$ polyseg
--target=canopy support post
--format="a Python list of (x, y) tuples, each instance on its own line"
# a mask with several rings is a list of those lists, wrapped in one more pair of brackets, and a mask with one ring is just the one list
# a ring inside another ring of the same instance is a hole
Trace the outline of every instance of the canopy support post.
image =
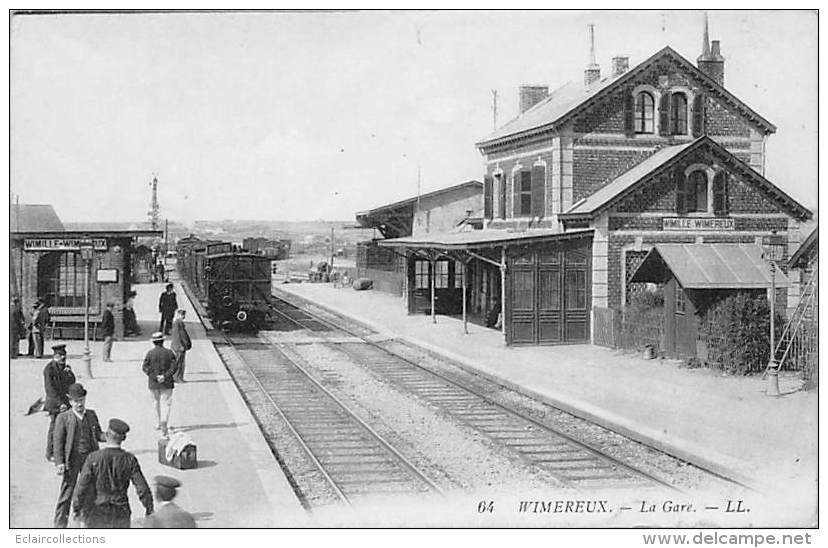
[(468, 264), (467, 260), (463, 260), (462, 263), (463, 267), (462, 276), (462, 302), (463, 324), (465, 334), (469, 334), (468, 328), (467, 307), (467, 288), (468, 268)]
[(436, 323), (436, 288), (435, 290), (436, 282), (436, 261), (434, 258), (430, 258), (430, 272), (431, 306), (431, 311), (432, 323)]
[(501, 328), (504, 339), (504, 343), (507, 343), (506, 316), (505, 312), (506, 310), (506, 271), (507, 267), (506, 246), (502, 247), (500, 270), (501, 274)]

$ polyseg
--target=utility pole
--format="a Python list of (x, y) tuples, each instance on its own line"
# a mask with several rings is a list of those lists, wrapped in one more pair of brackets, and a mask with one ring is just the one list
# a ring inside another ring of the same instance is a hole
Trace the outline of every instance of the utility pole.
[(168, 219), (165, 218), (164, 239), (164, 248), (165, 252), (167, 252), (169, 248), (168, 247)]
[(331, 244), (330, 251), (330, 272), (332, 273), (333, 271), (335, 251), (334, 242), (334, 228), (335, 227), (331, 226), (331, 231), (330, 240)]
[(491, 90), (492, 96), (492, 101), (493, 123), (493, 130), (497, 130), (497, 92), (496, 88)]

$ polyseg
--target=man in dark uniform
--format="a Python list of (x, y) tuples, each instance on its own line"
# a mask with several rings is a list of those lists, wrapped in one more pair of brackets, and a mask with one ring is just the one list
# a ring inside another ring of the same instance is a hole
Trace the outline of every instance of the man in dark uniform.
[(160, 295), (159, 302), (159, 311), (161, 314), (161, 320), (159, 330), (167, 336), (170, 332), (174, 314), (178, 307), (175, 291), (173, 291), (173, 284), (170, 283), (166, 285), (166, 290)]
[(141, 368), (148, 378), (148, 387), (154, 401), (156, 417), (156, 429), (161, 431), (165, 438), (168, 434), (168, 423), (170, 412), (176, 372), (175, 366), (176, 362), (175, 354), (170, 350), (164, 347), (164, 338), (163, 333), (157, 332), (152, 335), (153, 348), (147, 352)]
[(98, 450), (100, 441), (106, 441), (96, 414), (93, 410), (85, 408), (86, 389), (80, 384), (76, 383), (69, 386), (68, 393), (71, 409), (58, 414), (54, 430), (54, 459), (58, 475), (62, 476), (60, 491), (55, 513), (54, 525), (57, 529), (67, 527), (72, 497), (78, 476), (88, 455)]
[(34, 358), (43, 358), (44, 337), (49, 323), (51, 319), (47, 304), (44, 300), (39, 300), (39, 305), (33, 318), (32, 327), (32, 338), (34, 345)]
[(155, 498), (158, 503), (154, 513), (146, 518), (144, 522), (144, 528), (195, 528), (196, 524), (192, 515), (179, 507), (171, 500), (177, 495), (177, 489), (182, 484), (174, 478), (166, 476), (156, 476), (154, 479), (156, 485), (155, 494)]
[(46, 455), (46, 460), (53, 460), (53, 435), (56, 419), (58, 414), (69, 409), (68, 387), (77, 381), (67, 362), (66, 344), (53, 345), (53, 358), (43, 369), (45, 397), (43, 408), (50, 415), (50, 422), (47, 436)]
[(139, 498), (145, 508), (147, 517), (153, 513), (153, 498), (137, 458), (121, 448), (121, 443), (125, 440), (129, 427), (124, 421), (114, 418), (109, 421), (105, 445), (88, 456), (78, 478), (73, 497), (72, 508), (75, 516), (89, 528), (130, 528), (131, 512), (127, 493), (130, 482), (134, 485)]
[(111, 357), (111, 352), (114, 338), (115, 326), (114, 316), (113, 313), (114, 303), (110, 302), (106, 302), (106, 307), (102, 315), (101, 328), (103, 339), (103, 362), (112, 362)]
[(25, 333), (25, 323), (19, 297), (14, 297), (11, 302), (10, 309), (9, 329), (10, 337), (10, 359), (16, 359), (19, 355), (19, 342), (22, 334)]

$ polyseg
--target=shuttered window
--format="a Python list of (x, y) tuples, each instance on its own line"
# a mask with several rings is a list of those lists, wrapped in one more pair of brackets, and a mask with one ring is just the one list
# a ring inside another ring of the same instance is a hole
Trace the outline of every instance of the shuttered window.
[(488, 175), (484, 177), (484, 218), (488, 220), (492, 219), (493, 215), (493, 178)]
[(647, 92), (641, 92), (636, 96), (634, 123), (635, 125), (635, 132), (639, 134), (650, 134), (654, 132), (654, 100), (652, 95)]
[(635, 98), (634, 98), (631, 90), (628, 88), (624, 90), (623, 100), (624, 110), (624, 123), (626, 135), (632, 137), (635, 133)]
[(670, 104), (671, 94), (668, 92), (664, 92), (661, 97), (659, 105), (659, 134), (663, 136), (670, 135), (671, 128), (670, 111), (671, 113)]
[(697, 170), (690, 173), (689, 177), (688, 192), (688, 197), (687, 212), (708, 212), (708, 185), (706, 172)]
[(496, 185), (498, 189), (499, 197), (499, 217), (502, 219), (506, 219), (506, 199), (507, 195), (506, 184), (506, 178), (501, 174), (497, 174), (495, 177)]
[(699, 137), (706, 134), (706, 100), (704, 95), (700, 94), (695, 97), (693, 103), (693, 126), (692, 128), (694, 137)]
[(671, 132), (674, 135), (687, 135), (687, 97), (682, 93), (675, 93), (671, 95), (671, 108), (670, 112)]
[(529, 216), (532, 212), (532, 183), (530, 171), (521, 171), (515, 173), (513, 178), (514, 190), (514, 216)]
[(542, 165), (536, 165), (532, 167), (531, 176), (531, 182), (532, 192), (531, 215), (534, 217), (543, 217), (545, 214), (545, 190), (546, 168)]
[(729, 211), (728, 184), (729, 175), (727, 173), (720, 171), (714, 176), (713, 183), (713, 211), (715, 215), (727, 215)]

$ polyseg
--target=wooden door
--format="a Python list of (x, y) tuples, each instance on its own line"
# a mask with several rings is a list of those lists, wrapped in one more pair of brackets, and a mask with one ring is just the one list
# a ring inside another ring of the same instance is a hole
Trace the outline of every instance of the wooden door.
[(562, 254), (558, 251), (539, 254), (538, 277), (538, 343), (554, 343), (563, 341), (563, 302), (561, 289), (563, 272), (561, 258)]
[(510, 278), (510, 295), (506, 297), (511, 300), (510, 328), (507, 332), (510, 336), (510, 343), (519, 344), (537, 344), (537, 338), (538, 311), (537, 304), (537, 269), (534, 254), (527, 253), (523, 255), (515, 257)]
[(589, 340), (589, 299), (590, 249), (571, 248), (564, 253), (564, 317), (563, 321), (564, 327), (564, 340), (568, 342), (585, 342)]

